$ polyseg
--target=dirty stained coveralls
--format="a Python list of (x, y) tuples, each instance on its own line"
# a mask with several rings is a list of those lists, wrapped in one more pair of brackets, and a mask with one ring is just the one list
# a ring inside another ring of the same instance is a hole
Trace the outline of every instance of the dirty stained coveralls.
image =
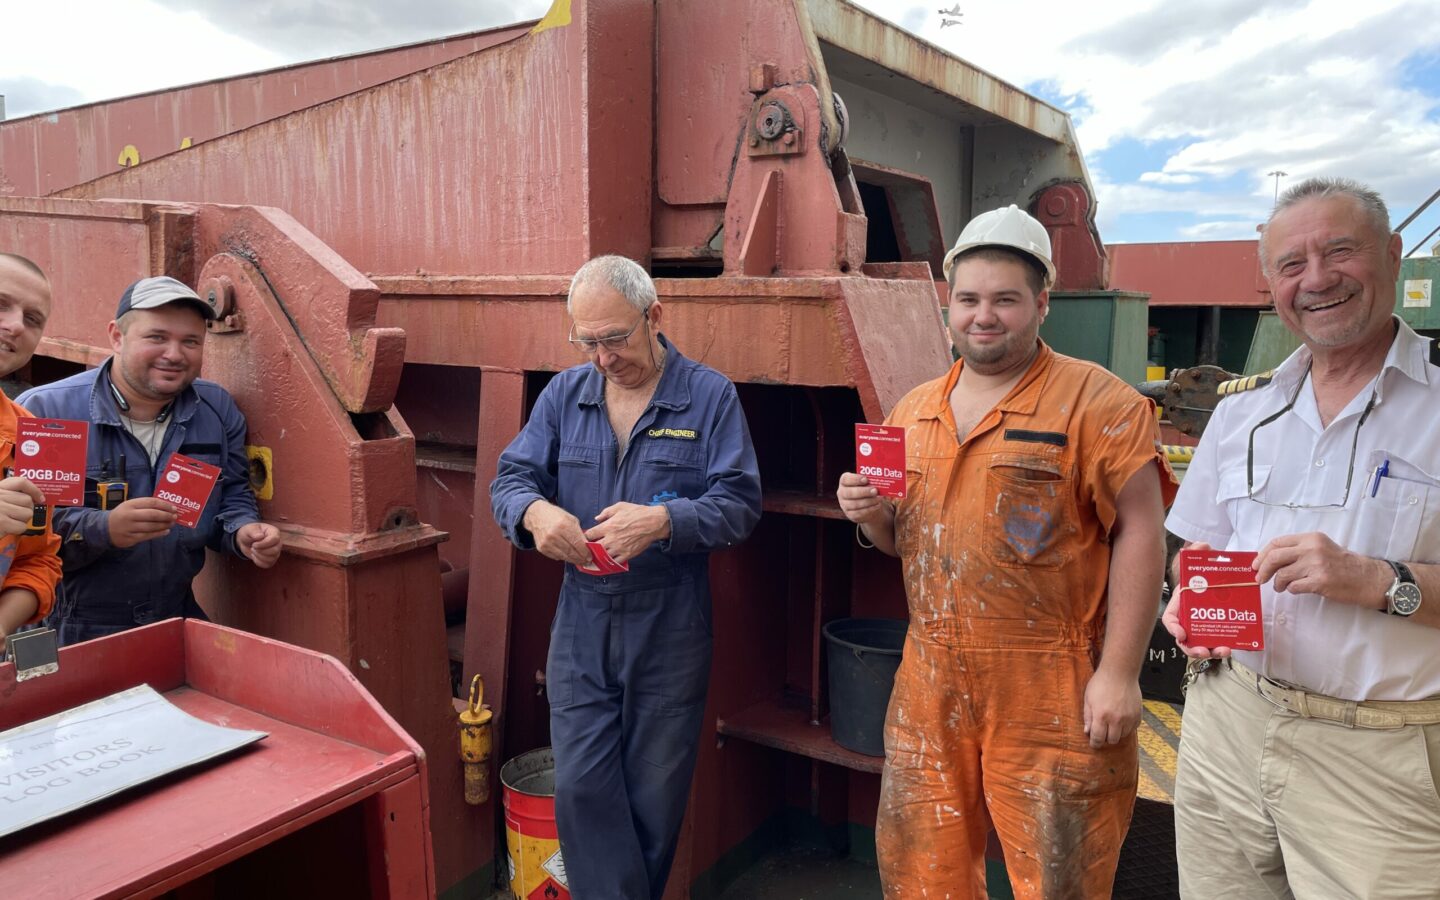
[(612, 503), (666, 504), (672, 535), (631, 560), (629, 573), (590, 576), (567, 564), (551, 635), (546, 674), (556, 772), (556, 818), (569, 886), (576, 900), (631, 900), (662, 895), (675, 850), (697, 752), (711, 658), (711, 616), (707, 554), (745, 539), (762, 511), (759, 475), (746, 423), (733, 385), (723, 375), (684, 357), (662, 337), (667, 361), (651, 401), (634, 427), (622, 457), (604, 406), (604, 376), (587, 364), (559, 373), (541, 394), (527, 424), (502, 455), (491, 491), (494, 516), (507, 537), (521, 549), (534, 548), (533, 538), (521, 524), (526, 508), (543, 498), (576, 515), (583, 530), (595, 525), (595, 515)]
[[(87, 451), (84, 507), (53, 509), (54, 529), (61, 539), (60, 556), (65, 570), (55, 606), (46, 623), (57, 630), (60, 644), (67, 645), (177, 616), (207, 618), (193, 596), (191, 583), (204, 565), (206, 547), (240, 556), (234, 533), (245, 524), (259, 521), (257, 502), (249, 485), (245, 419), (228, 393), (213, 381), (197, 380), (173, 400), (157, 463), (152, 466), (145, 447), (126, 429), (107, 383), (114, 359), (99, 367), (25, 392), (21, 401), (37, 417), (89, 420), (91, 426)], [(128, 482), (130, 498), (153, 496), (156, 479), (175, 451), (222, 469), (196, 528), (177, 525), (167, 535), (122, 549), (110, 546), (107, 511), (99, 509), (98, 482), (122, 480)]]
[(886, 423), (906, 427), (908, 496), (897, 505), (895, 526), (910, 611), (910, 626), (887, 718), (886, 752), (876, 835), (885, 897), (986, 897), (983, 853), (991, 822), (999, 835), (1015, 894), (1022, 897), (1110, 897), (1119, 850), (1131, 816), (1137, 780), (1136, 737), (1094, 751), (1083, 731), (1083, 693), (1098, 661), (1105, 617), (1110, 555), (1108, 539), (1120, 490), (1144, 464), (1156, 460), (1168, 503), (1174, 489), (1168, 466), (1159, 454), (1153, 404), (1097, 365), (1056, 354), (1042, 343), (1035, 362), (1008, 395), (959, 443), (948, 399), (964, 363), (958, 361), (946, 376), (915, 388), (894, 410)]

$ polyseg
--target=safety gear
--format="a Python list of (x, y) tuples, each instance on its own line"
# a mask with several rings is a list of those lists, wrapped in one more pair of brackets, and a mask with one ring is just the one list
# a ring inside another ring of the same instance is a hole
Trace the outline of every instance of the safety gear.
[(1117, 523), (1119, 492), (1151, 461), (1162, 474), (1162, 498), (1173, 496), (1173, 481), (1158, 449), (1153, 406), (1124, 383), (1092, 364), (1061, 356), (1040, 342), (1035, 360), (1009, 393), (960, 440), (950, 403), (966, 362), (958, 361), (947, 375), (910, 391), (885, 422), (906, 429), (907, 496), (896, 504), (895, 545), (902, 560), (910, 624), (888, 711), (876, 834), (878, 864), (886, 900), (932, 897), (983, 900), (986, 895), (984, 851), (992, 824), (1000, 840), (1014, 896), (1023, 900), (1109, 897), (1134, 801), (1138, 772), (1136, 735), (1093, 749), (1084, 731), (1085, 694), (1100, 655), (1109, 600), (1110, 536)]
[(974, 217), (964, 228), (955, 245), (946, 255), (943, 262), (943, 273), (948, 281), (956, 258), (968, 250), (988, 246), (1006, 247), (1020, 251), (1034, 258), (1041, 263), (1046, 273), (1045, 288), (1053, 286), (1056, 279), (1056, 270), (1051, 258), (1051, 243), (1045, 228), (1036, 219), (1013, 204), (1007, 207), (986, 212)]

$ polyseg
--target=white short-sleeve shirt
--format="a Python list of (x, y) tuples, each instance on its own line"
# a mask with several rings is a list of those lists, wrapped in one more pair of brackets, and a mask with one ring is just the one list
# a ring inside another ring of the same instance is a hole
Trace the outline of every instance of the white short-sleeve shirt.
[[(1428, 363), (1429, 343), (1397, 318), (1398, 330), (1380, 374), (1328, 426), (1322, 429), (1309, 373), (1310, 351), (1302, 346), (1279, 367), (1270, 386), (1225, 398), (1212, 415), (1165, 524), (1176, 536), (1229, 550), (1260, 550), (1271, 538), (1320, 531), (1345, 548), (1375, 558), (1424, 563), (1440, 563), (1440, 369)], [(1351, 700), (1415, 700), (1440, 696), (1440, 631), (1381, 611), (1328, 600), (1317, 594), (1276, 593), (1268, 584), (1261, 588), (1266, 649), (1257, 652), (1235, 651), (1235, 659), (1269, 677), (1311, 691)], [(1340, 503), (1351, 480), (1344, 509), (1293, 509), (1253, 502), (1247, 475), (1247, 445), (1254, 431), (1253, 494), (1259, 500), (1315, 506)], [(1293, 398), (1294, 407), (1269, 424), (1256, 427)], [(1373, 408), (1357, 431), (1357, 425), (1373, 398)], [(1377, 478), (1377, 472), (1388, 460), (1388, 477)], [(1425, 597), (1424, 603), (1440, 603), (1440, 597)]]

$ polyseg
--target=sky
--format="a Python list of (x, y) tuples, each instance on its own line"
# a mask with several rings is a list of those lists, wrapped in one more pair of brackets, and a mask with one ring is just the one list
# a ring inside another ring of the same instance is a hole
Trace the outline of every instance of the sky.
[[(1125, 0), (1102, 4), (1057, 0), (958, 0), (959, 18), (939, 14), (958, 1), (863, 0), (860, 5), (1071, 114), (1097, 195), (1097, 220), (1105, 242), (1213, 240), (1252, 238), (1279, 188), (1313, 174), (1344, 175), (1369, 183), (1387, 199), (1396, 226), (1440, 187), (1440, 3), (1431, 0), (1201, 0), (1189, 3)], [(186, 83), (520, 21), (544, 14), (547, 0), (53, 0), (0, 0), (0, 85), (9, 118)], [(1440, 224), (1439, 201), (1402, 232), (1407, 252)]]

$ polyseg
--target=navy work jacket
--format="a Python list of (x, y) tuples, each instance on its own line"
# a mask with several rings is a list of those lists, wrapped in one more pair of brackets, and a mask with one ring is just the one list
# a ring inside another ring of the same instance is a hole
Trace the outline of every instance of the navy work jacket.
[(597, 513), (615, 503), (664, 504), (671, 519), (671, 535), (631, 560), (629, 572), (595, 577), (567, 564), (566, 577), (583, 579), (587, 587), (607, 594), (649, 589), (701, 579), (708, 571), (708, 552), (735, 544), (749, 535), (761, 515), (761, 489), (755, 454), (735, 388), (725, 376), (682, 355), (661, 335), (666, 351), (665, 366), (650, 403), (634, 427), (622, 457), (604, 405), (604, 377), (589, 363), (560, 372), (543, 390), (525, 426), (500, 457), (497, 475), (490, 488), (494, 517), (508, 539), (522, 549), (533, 549), (533, 538), (522, 524), (524, 512), (535, 500), (549, 500), (577, 517), (582, 531), (593, 527)]
[[(53, 509), (53, 528), (62, 541), (60, 552), (64, 574), (54, 614), (98, 625), (131, 626), (183, 614), (191, 594), (191, 583), (204, 564), (206, 547), (238, 554), (233, 535), (242, 525), (259, 520), (257, 503), (249, 485), (245, 419), (228, 393), (216, 383), (198, 379), (175, 399), (167, 416), (169, 422), (156, 465), (152, 465), (145, 448), (125, 427), (108, 385), (113, 358), (97, 368), (25, 392), (23, 405), (35, 417), (88, 420), (91, 425), (87, 453), (85, 507)], [(129, 498), (153, 496), (158, 475), (175, 451), (222, 469), (196, 529), (175, 525), (167, 535), (126, 548), (111, 547), (107, 512), (99, 509), (98, 481), (127, 481)]]

